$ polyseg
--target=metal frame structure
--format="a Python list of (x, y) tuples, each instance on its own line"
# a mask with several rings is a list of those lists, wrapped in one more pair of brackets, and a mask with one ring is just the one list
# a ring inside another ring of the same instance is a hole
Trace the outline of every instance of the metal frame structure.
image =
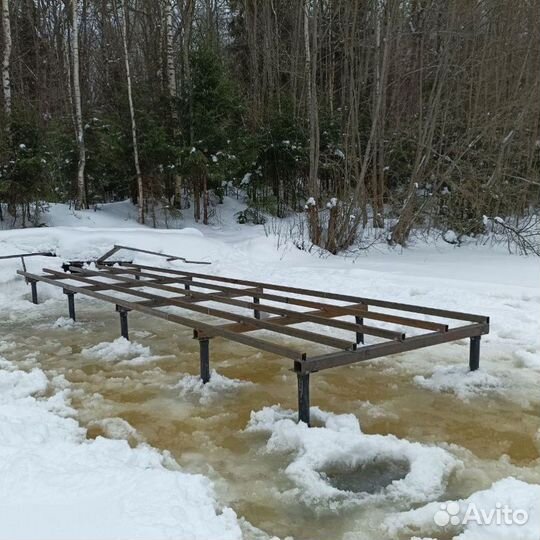
[[(105, 260), (123, 246), (116, 247), (96, 262), (96, 270), (71, 264), (68, 273), (46, 268), (41, 275), (22, 270), (18, 271), (32, 286), (32, 302), (38, 303), (37, 282), (62, 288), (68, 299), (69, 316), (76, 318), (74, 296), (80, 294), (114, 304), (119, 314), (121, 335), (128, 339), (128, 312), (137, 311), (191, 328), (200, 344), (200, 373), (203, 383), (210, 381), (210, 360), (209, 339), (221, 337), (293, 360), (293, 370), (297, 375), (299, 420), (310, 424), (309, 374), (327, 369), (458, 340), (470, 338), (469, 366), (471, 370), (479, 369), (480, 337), (489, 332), (489, 318), (485, 316), (361, 297), (186, 271), (118, 261), (113, 267)], [(310, 357), (305, 349), (279, 343), (249, 334), (263, 330), (273, 336), (294, 338), (330, 348), (331, 352)], [(328, 328), (351, 333), (349, 339), (327, 335)], [(186, 316), (186, 312), (204, 314), (213, 322), (205, 322)], [(297, 327), (307, 322), (323, 332)], [(377, 342), (366, 344), (366, 336), (377, 338)], [(414, 335), (408, 336), (403, 328), (412, 329)], [(182, 312), (172, 312), (171, 308), (180, 308)]]

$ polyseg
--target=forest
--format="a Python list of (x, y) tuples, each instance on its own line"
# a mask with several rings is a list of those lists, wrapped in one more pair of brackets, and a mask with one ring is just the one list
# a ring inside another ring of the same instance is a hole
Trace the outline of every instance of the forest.
[(49, 202), (68, 202), (78, 209), (129, 198), (137, 205), (139, 222), (155, 226), (157, 213), (192, 213), (197, 221), (208, 223), (214, 207), (228, 194), (245, 197), (247, 209), (238, 216), (239, 222), (263, 222), (264, 215), (301, 220), (308, 242), (334, 254), (349, 249), (366, 227), (383, 230), (388, 244), (405, 246), (414, 230), (452, 231), (445, 239), (453, 243), (497, 228), (525, 253), (540, 251), (531, 236), (537, 233), (540, 191), (540, 3), (536, 0), (92, 0), (2, 0), (1, 36), (3, 105), (0, 115), (0, 220), (36, 227)]

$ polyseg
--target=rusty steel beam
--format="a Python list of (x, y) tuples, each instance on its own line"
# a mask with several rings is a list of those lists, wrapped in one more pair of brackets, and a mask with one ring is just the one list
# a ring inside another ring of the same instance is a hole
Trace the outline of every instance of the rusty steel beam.
[(452, 329), (445, 333), (435, 332), (423, 335), (411, 337), (402, 342), (386, 342), (363, 347), (353, 352), (341, 352), (328, 354), (308, 359), (304, 362), (295, 362), (295, 370), (308, 373), (359, 362), (436, 345), (471, 337), (476, 337), (489, 333), (489, 323), (476, 323)]

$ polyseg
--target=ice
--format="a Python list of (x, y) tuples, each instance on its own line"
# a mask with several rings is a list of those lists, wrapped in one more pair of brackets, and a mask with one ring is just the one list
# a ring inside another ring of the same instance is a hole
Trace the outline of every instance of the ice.
[(64, 317), (60, 317), (52, 324), (53, 328), (60, 328), (64, 329), (68, 328), (72, 328), (75, 326), (75, 322), (73, 319)]
[(118, 417), (111, 418), (107, 418), (91, 421), (88, 426), (89, 428), (94, 427), (100, 428), (106, 436), (111, 439), (122, 440), (133, 440), (139, 442), (143, 441), (141, 437), (138, 433), (136, 429), (123, 419)]
[(212, 369), (210, 381), (204, 385), (199, 375), (187, 375), (183, 376), (174, 388), (179, 389), (181, 397), (193, 397), (201, 404), (206, 405), (217, 399), (221, 398), (225, 395), (236, 392), (238, 389), (253, 386), (250, 381), (243, 381), (236, 379), (231, 379), (224, 376)]
[(42, 394), (46, 391), (48, 384), (47, 378), (43, 372), (39, 369), (34, 369), (30, 372), (24, 372), (19, 370), (13, 371), (0, 371), (0, 403), (23, 398), (36, 393)]
[(459, 398), (463, 400), (467, 400), (476, 395), (494, 394), (501, 393), (504, 387), (504, 383), (499, 377), (490, 374), (484, 371), (470, 371), (467, 365), (456, 365), (454, 366), (439, 366), (435, 368), (431, 376), (427, 378), (425, 376), (419, 375), (414, 377), (414, 382), (424, 388), (437, 392), (452, 392)]
[(211, 482), (204, 477), (172, 470), (162, 454), (144, 444), (132, 449), (126, 441), (101, 438), (86, 441), (85, 432), (74, 419), (59, 415), (64, 397), (61, 393), (47, 399), (38, 399), (33, 395), (42, 393), (47, 387), (47, 377), (40, 369), (28, 373), (20, 371), (8, 372), (0, 371), (0, 540), (84, 540), (88, 538), (95, 540), (147, 540), (164, 539), (206, 540), (213, 537), (222, 540), (240, 540), (241, 532), (235, 513), (230, 509), (218, 510)]
[[(491, 319), (490, 335), (482, 337), (480, 371), (467, 373), (468, 344), (465, 340), (382, 359), (379, 363), (427, 390), (447, 393), (445, 401), (483, 397), (526, 403), (525, 416), (534, 418), (540, 402), (540, 345), (538, 326), (540, 291), (538, 258), (510, 256), (504, 246), (483, 246), (475, 239), (462, 237), (459, 250), (434, 234), (422, 240), (412, 237), (409, 249), (391, 249), (383, 243), (358, 253), (323, 257), (293, 247), (280, 233), (258, 226), (237, 225), (234, 214), (245, 208), (242, 202), (228, 196), (216, 209), (218, 227), (195, 223), (189, 213), (169, 224), (170, 229), (153, 229), (136, 223), (137, 208), (128, 201), (101, 205), (98, 211), (75, 211), (67, 205), (52, 204), (42, 220), (46, 228), (0, 231), (0, 255), (48, 250), (58, 254), (58, 258), (31, 257), (25, 262), (32, 273), (44, 268), (61, 269), (62, 260), (96, 258), (118, 243), (213, 263), (202, 270), (211, 274), (269, 282), (488, 315)], [(240, 533), (230, 512), (222, 516), (207, 479), (168, 470), (162, 454), (146, 446), (131, 450), (122, 439), (134, 440), (126, 425), (114, 418), (121, 412), (109, 410), (100, 430), (110, 438), (86, 441), (86, 433), (72, 416), (69, 384), (39, 371), (40, 356), (18, 355), (18, 344), (3, 329), (0, 350), (0, 518), (0, 532), (10, 538), (72, 537), (121, 538), (119, 527), (132, 539), (141, 534), (152, 540), (172, 537), (237, 538)], [(383, 435), (363, 435), (355, 417), (313, 411), (314, 429), (295, 424), (296, 414), (283, 409), (269, 408), (256, 412), (248, 430), (260, 433), (273, 459), (285, 461), (285, 480), (292, 502), (313, 500), (328, 507), (369, 501), (399, 508), (450, 497), (444, 492), (448, 476), (459, 464), (449, 450)], [(0, 304), (3, 326), (16, 325), (31, 334), (35, 324), (68, 330), (66, 300), (61, 289), (38, 283), (39, 306), (31, 305), (28, 285), (15, 273), (21, 267), (19, 259), (0, 262)], [(323, 475), (331, 467), (363, 467), (374, 455), (388, 462), (404, 456), (411, 472), (377, 493), (364, 494), (340, 490)], [(87, 347), (82, 356), (95, 361), (143, 364), (157, 359), (146, 345), (148, 333), (131, 333), (140, 343), (117, 340)], [(482, 470), (470, 473), (484, 484), (451, 485), (463, 497), (511, 473), (538, 483), (532, 466), (515, 465), (512, 471), (481, 457), (473, 458), (463, 450), (454, 452), (470, 466), (478, 460)], [(183, 379), (176, 390), (186, 398), (215, 404), (243, 389), (215, 374), (204, 388), (196, 376)], [(380, 398), (360, 408), (371, 428), (391, 431), (399, 413), (382, 385)], [(194, 266), (136, 254), (134, 261), (192, 271)], [(109, 309), (103, 303), (77, 295), (79, 309)], [(442, 537), (428, 528), (411, 532), (418, 537)], [(508, 484), (508, 497), (519, 501), (521, 491)], [(74, 330), (95, 330), (91, 320), (75, 325)], [(540, 448), (540, 433), (534, 425), (531, 446)], [(162, 330), (153, 327), (153, 335), (175, 330), (164, 321)], [(77, 399), (98, 400), (78, 387)], [(139, 522), (128, 511), (133, 506), (145, 523), (135, 530)], [(421, 402), (418, 415), (430, 414)], [(351, 369), (351, 377), (361, 377), (361, 370)], [(323, 381), (326, 374), (315, 374), (313, 381)], [(314, 389), (312, 403), (317, 403), (319, 387)], [(44, 508), (50, 502), (59, 501), (60, 507)], [(529, 491), (531, 500), (539, 500), (538, 492)], [(283, 219), (280, 224), (285, 232), (290, 223)], [(118, 509), (116, 494), (126, 503)], [(429, 433), (419, 433), (419, 438), (428, 441)], [(57, 355), (70, 350), (59, 345)], [(503, 539), (518, 539), (516, 531)], [(477, 534), (471, 528), (458, 534)], [(99, 523), (89, 516), (104, 516)], [(522, 410), (516, 407), (516, 424)], [(427, 394), (427, 401), (441, 397)], [(10, 228), (7, 219), (0, 228)], [(186, 496), (183, 487), (194, 492)], [(138, 510), (139, 499), (146, 503)]]
[[(386, 519), (384, 526), (392, 538), (398, 537), (398, 533), (421, 530), (425, 534), (443, 534), (456, 540), (538, 540), (540, 536), (540, 486), (524, 482), (511, 477), (496, 481), (489, 489), (476, 492), (466, 499), (456, 501), (434, 502), (420, 508), (391, 516)], [(506, 519), (502, 513), (504, 508), (508, 508), (512, 513), (508, 512)], [(450, 516), (454, 517), (453, 522), (443, 525)], [(520, 523), (525, 519), (527, 523)]]
[(514, 357), (517, 361), (518, 366), (525, 367), (533, 369), (540, 370), (540, 351), (534, 351), (536, 352), (525, 350), (518, 350), (513, 353)]
[[(314, 406), (311, 410), (314, 427), (309, 428), (305, 423), (295, 423), (296, 413), (273, 406), (252, 413), (246, 432), (270, 434), (265, 449), (270, 453), (291, 455), (291, 460), (285, 469), (285, 475), (297, 486), (288, 493), (306, 503), (335, 508), (352, 504), (390, 500), (398, 504), (418, 503), (433, 500), (444, 493), (449, 474), (460, 462), (444, 449), (412, 442), (389, 435), (370, 435), (362, 433), (357, 418), (351, 414), (338, 415), (322, 411)], [(408, 463), (408, 472), (404, 478), (392, 482), (377, 493), (357, 493), (341, 490), (328, 483), (324, 471), (336, 466), (352, 471), (375, 462), (400, 462), (404, 460)]]
[(97, 359), (109, 362), (121, 361), (126, 364), (137, 365), (148, 363), (162, 357), (152, 355), (149, 347), (144, 346), (136, 342), (130, 341), (123, 337), (120, 337), (111, 342), (102, 342), (92, 347), (81, 350), (81, 355), (88, 359)]

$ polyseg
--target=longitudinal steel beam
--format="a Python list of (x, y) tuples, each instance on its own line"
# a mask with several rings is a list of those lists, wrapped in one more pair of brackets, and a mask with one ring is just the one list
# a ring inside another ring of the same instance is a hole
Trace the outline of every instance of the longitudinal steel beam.
[(411, 337), (402, 342), (386, 342), (363, 347), (353, 352), (341, 352), (324, 355), (308, 359), (304, 362), (295, 364), (295, 369), (304, 372), (313, 372), (331, 368), (355, 363), (380, 357), (422, 348), (475, 336), (480, 336), (489, 333), (489, 324), (485, 323), (476, 323), (449, 330), (447, 333), (431, 333), (423, 335)]
[[(189, 276), (203, 279), (230, 283), (239, 285), (256, 286), (262, 287), (268, 289), (321, 298), (337, 300), (347, 302), (361, 303), (385, 308), (411, 312), (458, 320), (477, 322), (481, 323), (489, 322), (489, 318), (484, 316), (474, 314), (445, 310), (423, 306), (402, 303), (386, 301), (375, 299), (314, 290), (310, 289), (298, 288), (249, 280), (237, 279), (172, 269), (158, 268), (159, 272), (183, 276)], [(144, 269), (156, 270), (156, 267), (131, 263), (124, 263), (123, 266)]]
[[(131, 310), (141, 312), (165, 320), (177, 323), (192, 329), (202, 331), (209, 337), (222, 337), (251, 347), (269, 352), (285, 358), (289, 358), (298, 361), (304, 361), (307, 353), (272, 343), (267, 341), (242, 334), (236, 334), (207, 323), (190, 319), (185, 317), (160, 311), (154, 308), (139, 305), (135, 302), (129, 301), (97, 292), (88, 290), (84, 287), (71, 285), (43, 276), (18, 270), (18, 274), (36, 281), (41, 281), (57, 287), (61, 287), (67, 290), (118, 305)], [(66, 276), (66, 280), (73, 279), (73, 276)]]

